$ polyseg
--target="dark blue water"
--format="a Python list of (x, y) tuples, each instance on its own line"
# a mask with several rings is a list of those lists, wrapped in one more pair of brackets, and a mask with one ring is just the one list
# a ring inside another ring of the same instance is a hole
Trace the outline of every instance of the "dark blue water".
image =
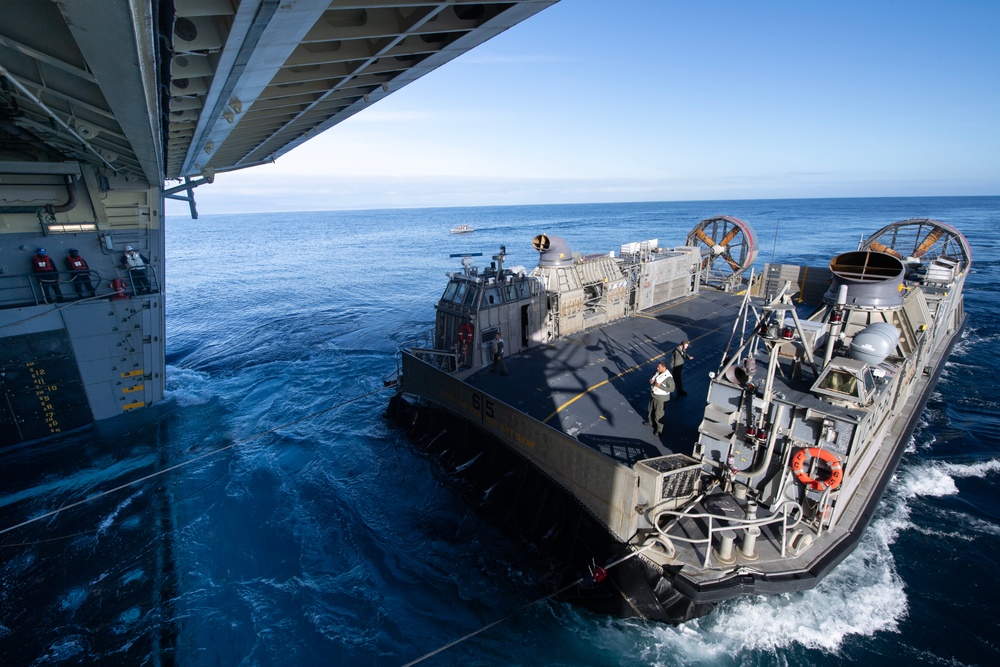
[[(396, 370), (396, 348), (427, 334), (446, 272), (460, 267), (452, 252), (494, 253), (504, 243), (510, 265), (534, 265), (531, 237), (543, 232), (564, 236), (578, 252), (605, 252), (629, 241), (657, 238), (665, 245), (679, 245), (698, 220), (718, 214), (736, 215), (757, 228), (761, 249), (758, 266), (771, 259), (820, 265), (885, 224), (911, 217), (933, 217), (962, 229), (972, 246), (975, 264), (966, 286), (967, 326), (862, 546), (812, 592), (728, 602), (708, 616), (678, 627), (599, 617), (557, 602), (537, 605), (425, 662), (434, 665), (681, 665), (998, 664), (1000, 597), (1000, 420), (997, 416), (1000, 330), (1000, 197), (747, 201), (505, 207), (214, 216), (167, 220), (168, 401), (139, 415), (32, 450), (0, 455), (2, 528), (75, 502), (87, 503), (0, 536), (0, 664), (401, 665), (553, 592), (555, 564), (493, 526), (380, 416), (388, 398), (381, 381)], [(97, 499), (93, 494), (227, 446), (225, 451)], [(461, 223), (475, 225), (476, 233), (453, 237), (447, 229)]]

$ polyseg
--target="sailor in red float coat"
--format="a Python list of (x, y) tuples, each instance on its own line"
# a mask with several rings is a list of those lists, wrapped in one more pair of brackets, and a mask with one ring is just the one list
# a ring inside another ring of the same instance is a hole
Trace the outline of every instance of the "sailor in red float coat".
[(468, 358), (468, 354), (473, 337), (473, 329), (471, 322), (467, 321), (460, 326), (459, 331), (460, 353), (463, 365), (470, 365), (472, 361)]
[(89, 267), (86, 261), (79, 255), (79, 251), (74, 248), (70, 248), (69, 253), (65, 259), (66, 265), (72, 275), (71, 279), (77, 292), (78, 298), (85, 298), (85, 292), (89, 292), (89, 296), (94, 297), (96, 293), (90, 278)]
[(62, 302), (63, 298), (58, 283), (58, 272), (52, 260), (47, 254), (44, 248), (38, 248), (33, 258), (33, 268), (40, 285), (43, 291), (43, 299), (47, 303), (54, 299), (57, 302)]

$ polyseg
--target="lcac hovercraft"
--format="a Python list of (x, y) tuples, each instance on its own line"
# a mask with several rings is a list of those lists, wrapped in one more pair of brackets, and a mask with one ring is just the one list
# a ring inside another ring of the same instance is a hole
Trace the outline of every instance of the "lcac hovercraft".
[[(756, 256), (756, 235), (747, 223), (725, 215), (700, 221), (687, 237), (688, 245), (665, 247), (656, 239), (622, 245), (617, 253), (581, 255), (562, 238), (541, 234), (533, 240), (538, 266), (506, 268), (504, 248), (482, 272), (465, 257), (462, 272), (451, 273), (425, 344), (402, 350), (400, 387), (387, 412), (466, 489), (478, 490), (474, 500), (516, 524), (520, 535), (550, 547), (567, 564), (565, 598), (601, 612), (678, 623), (705, 614), (720, 601), (740, 595), (797, 591), (813, 587), (855, 548), (886, 487), (964, 321), (962, 289), (972, 261), (968, 243), (958, 230), (936, 220), (916, 219), (890, 224), (822, 268), (768, 263), (756, 276), (747, 276)], [(648, 423), (649, 378), (683, 339), (693, 342), (683, 375), (687, 396), (667, 403), (660, 437)], [(498, 332), (505, 345), (507, 376), (491, 372)]]

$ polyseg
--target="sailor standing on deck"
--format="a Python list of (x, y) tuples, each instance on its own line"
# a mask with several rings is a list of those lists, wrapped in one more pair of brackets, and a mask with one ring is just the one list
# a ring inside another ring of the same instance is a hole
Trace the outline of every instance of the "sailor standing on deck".
[(33, 268), (40, 285), (43, 291), (43, 299), (46, 303), (50, 303), (53, 299), (60, 304), (64, 299), (58, 284), (59, 275), (54, 263), (44, 248), (37, 248), (36, 252), (33, 258)]
[(680, 345), (673, 350), (670, 363), (670, 371), (675, 381), (678, 397), (682, 397), (688, 394), (684, 391), (682, 378), (683, 366), (686, 360), (692, 360), (694, 357), (690, 355), (687, 350), (691, 343), (687, 340), (683, 340)]
[(664, 362), (660, 361), (657, 366), (657, 373), (650, 379), (651, 391), (648, 412), (654, 434), (658, 436), (662, 434), (663, 428), (662, 419), (664, 415), (665, 404), (670, 398), (670, 394), (674, 388), (674, 381)]
[(502, 376), (506, 376), (508, 373), (504, 360), (504, 342), (498, 329), (495, 336), (492, 348), (493, 356), (493, 364), (489, 372), (495, 372), (499, 371)]
[(139, 295), (152, 292), (146, 269), (149, 260), (136, 251), (130, 245), (125, 247), (125, 253), (121, 261), (121, 267), (128, 270), (131, 278), (133, 288), (136, 294)]
[(85, 260), (80, 256), (79, 251), (75, 248), (70, 248), (65, 260), (66, 265), (72, 276), (71, 280), (80, 299), (84, 298), (88, 291), (90, 297), (96, 296), (95, 289), (90, 278), (89, 266)]

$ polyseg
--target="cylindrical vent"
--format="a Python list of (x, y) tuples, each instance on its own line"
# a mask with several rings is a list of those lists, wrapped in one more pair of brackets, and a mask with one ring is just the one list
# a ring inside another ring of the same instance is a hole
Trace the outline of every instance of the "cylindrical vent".
[(854, 336), (850, 346), (850, 357), (873, 366), (880, 364), (888, 356), (895, 351), (900, 339), (900, 332), (894, 325), (884, 322), (871, 324)]
[(902, 263), (894, 257), (883, 253), (864, 251), (854, 251), (839, 255), (829, 262), (833, 277), (830, 287), (823, 297), (826, 302), (832, 304), (837, 303), (839, 293), (842, 287), (847, 287), (847, 295), (845, 304), (849, 307), (876, 308), (896, 308), (901, 306), (903, 302), (901, 288), (905, 271)]
[(573, 258), (568, 243), (561, 237), (542, 234), (537, 236), (533, 240), (533, 246), (540, 254), (538, 266), (564, 266), (572, 264)]

